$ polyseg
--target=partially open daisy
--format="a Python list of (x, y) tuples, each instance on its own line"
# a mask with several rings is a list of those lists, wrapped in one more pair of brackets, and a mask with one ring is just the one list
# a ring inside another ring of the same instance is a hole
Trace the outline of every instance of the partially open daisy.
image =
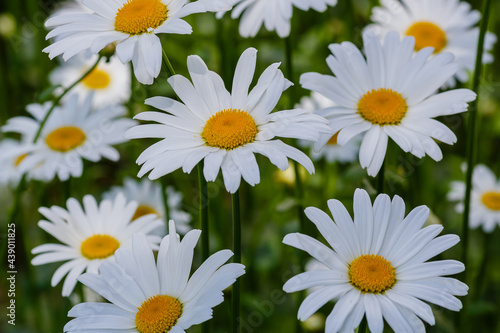
[(388, 32), (383, 47), (377, 37), (370, 33), (364, 33), (365, 59), (362, 54), (352, 43), (333, 44), (329, 46), (333, 54), (327, 58), (327, 62), (335, 77), (316, 73), (306, 73), (301, 76), (301, 83), (303, 87), (320, 93), (335, 102), (338, 106), (328, 108), (320, 113), (329, 120), (334, 133), (338, 132), (338, 143), (343, 145), (359, 134), (364, 133), (359, 155), (361, 167), (367, 168), (369, 175), (376, 176), (384, 160), (389, 136), (405, 151), (421, 158), (427, 154), (436, 161), (442, 160), (442, 152), (433, 138), (451, 145), (458, 139), (451, 130), (433, 118), (463, 112), (468, 108), (467, 102), (473, 101), (476, 97), (475, 93), (467, 89), (457, 89), (435, 95), (440, 86), (456, 73), (459, 65), (453, 61), (453, 54), (443, 53), (428, 59), (433, 52), (433, 48), (425, 48), (414, 54), (415, 39), (407, 36), (401, 40), (396, 32)]
[[(148, 214), (154, 214), (163, 220), (164, 224), (160, 231), (160, 235), (165, 235), (167, 223), (160, 184), (152, 182), (148, 179), (143, 179), (139, 181), (129, 178), (125, 178), (123, 187), (114, 186), (109, 192), (103, 194), (103, 198), (111, 199), (122, 192), (128, 200), (135, 201), (139, 204), (133, 217), (133, 220)], [(191, 215), (181, 209), (182, 199), (182, 194), (176, 191), (172, 186), (168, 186), (166, 190), (169, 219), (176, 221), (176, 228), (180, 234), (185, 234), (191, 229), (189, 223), (191, 220)]]
[(14, 185), (18, 183), (24, 173), (27, 172), (27, 176), (32, 179), (45, 180), (41, 174), (39, 166), (34, 166), (31, 168), (24, 168), (21, 164), (25, 163), (26, 157), (35, 149), (34, 145), (28, 142), (24, 142), (11, 139), (4, 139), (0, 141), (0, 184), (5, 185)]
[[(231, 0), (235, 7), (232, 11), (231, 16), (234, 19), (241, 17), (239, 28), (239, 32), (242, 37), (252, 37), (256, 36), (263, 24), (268, 31), (276, 31), (279, 36), (283, 38), (290, 34), (292, 13), (294, 6), (302, 10), (306, 11), (312, 8), (318, 12), (322, 12), (326, 11), (328, 5), (333, 6), (337, 5), (337, 0), (243, 0)], [(220, 12), (219, 17), (223, 14)]]
[(31, 252), (37, 256), (30, 262), (34, 265), (41, 265), (54, 262), (67, 261), (56, 270), (51, 281), (52, 286), (57, 285), (66, 274), (62, 290), (62, 296), (70, 296), (77, 282), (77, 278), (85, 271), (93, 273), (97, 273), (99, 267), (104, 261), (115, 261), (115, 251), (131, 242), (133, 234), (139, 232), (146, 234), (148, 242), (157, 249), (161, 238), (151, 233), (156, 229), (162, 226), (162, 222), (153, 215), (144, 216), (132, 223), (132, 217), (138, 205), (136, 202), (127, 202), (123, 194), (119, 194), (113, 201), (104, 200), (98, 205), (93, 196), (87, 194), (83, 199), (83, 208), (75, 198), (67, 199), (67, 210), (56, 206), (49, 208), (42, 207), (38, 210), (49, 220), (40, 220), (38, 226), (64, 244), (45, 244), (35, 247)]
[(152, 84), (154, 79), (159, 75), (162, 63), (162, 47), (157, 34), (164, 33), (189, 34), (193, 31), (191, 27), (183, 18), (191, 14), (210, 11), (229, 10), (230, 8), (226, 1), (208, 1), (204, 0), (191, 2), (184, 0), (120, 0), (114, 1), (82, 0), (82, 4), (92, 11), (92, 13), (56, 14), (47, 20), (46, 26), (54, 29), (47, 35), (47, 39), (57, 38), (53, 44), (44, 49), (51, 59), (62, 54), (64, 61), (85, 50), (89, 50), (93, 53), (97, 53), (111, 43), (116, 43), (116, 54), (124, 64), (132, 61), (135, 75), (142, 84)]
[[(131, 95), (130, 72), (130, 67), (121, 63), (122, 62), (115, 55), (107, 61), (104, 57), (100, 62), (97, 67), (78, 84), (74, 87), (72, 91), (84, 96), (90, 92), (94, 92), (94, 105), (97, 107), (113, 104), (121, 104), (127, 102)], [(63, 63), (52, 72), (49, 77), (52, 85), (60, 85), (65, 88), (76, 81), (94, 65), (97, 60), (97, 55), (90, 55), (88, 58), (80, 54)]]
[(314, 172), (314, 166), (308, 157), (300, 151), (278, 140), (272, 140), (277, 136), (317, 141), (321, 133), (330, 133), (327, 119), (300, 109), (289, 110), (272, 113), (282, 93), (291, 84), (284, 77), (277, 63), (268, 67), (259, 79), (256, 86), (248, 93), (255, 71), (257, 50), (249, 48), (242, 55), (237, 65), (231, 95), (226, 89), (220, 76), (210, 70), (199, 56), (188, 56), (188, 67), (193, 83), (179, 74), (169, 78), (169, 83), (184, 104), (169, 98), (159, 97), (148, 99), (146, 103), (167, 112), (145, 112), (137, 115), (136, 119), (161, 123), (135, 126), (126, 133), (129, 138), (159, 138), (164, 139), (146, 149), (139, 157), (137, 162), (143, 165), (139, 173), (139, 177), (150, 171), (149, 179), (156, 179), (181, 167), (184, 172), (189, 173), (204, 158), (204, 175), (208, 182), (215, 180), (221, 168), (226, 189), (233, 194), (239, 187), (242, 178), (252, 186), (260, 182), (259, 168), (254, 154), (259, 153), (269, 158), (272, 163), (282, 170), (288, 168), (288, 158), (292, 158), (304, 166), (310, 173)]
[(440, 225), (431, 225), (421, 229), (430, 214), (426, 205), (415, 208), (405, 217), (405, 203), (398, 195), (391, 200), (386, 194), (379, 194), (372, 205), (366, 190), (357, 189), (354, 195), (354, 223), (345, 207), (337, 200), (329, 200), (328, 205), (334, 220), (321, 210), (311, 207), (305, 210), (307, 216), (316, 226), (330, 247), (306, 235), (296, 233), (285, 236), (283, 242), (306, 252), (329, 268), (299, 274), (287, 281), (283, 288), (287, 293), (314, 287), (318, 288), (305, 298), (298, 311), (298, 318), (304, 321), (330, 300), (337, 301), (326, 321), (326, 332), (354, 332), (365, 314), (371, 333), (382, 333), (385, 320), (395, 332), (425, 332), (423, 320), (433, 326), (435, 321), (429, 302), (454, 311), (459, 311), (463, 305), (455, 296), (467, 295), (468, 286), (455, 279), (444, 276), (460, 273), (464, 270), (464, 264), (454, 260), (427, 261), (458, 243), (460, 238), (455, 235), (438, 236), (444, 228)]
[[(485, 232), (489, 233), (493, 232), (496, 226), (500, 224), (500, 182), (492, 171), (486, 165), (477, 165), (473, 171), (472, 187), (471, 196), (469, 220), (469, 224), (472, 229), (481, 226)], [(460, 201), (456, 206), (456, 211), (463, 214), (464, 208), (464, 203), (466, 186), (464, 182), (460, 181), (455, 181), (451, 183), (451, 190), (448, 194), (449, 201)]]
[[(119, 158), (119, 152), (111, 146), (128, 140), (123, 136), (127, 129), (136, 124), (132, 119), (121, 118), (126, 112), (122, 106), (108, 106), (97, 109), (92, 108), (93, 94), (89, 94), (84, 101), (79, 101), (79, 96), (75, 94), (70, 96), (62, 105), (55, 108), (45, 124), (39, 138), (36, 143), (36, 147), (25, 159), (19, 167), (22, 172), (28, 171), (35, 166), (39, 166), (41, 174), (46, 179), (52, 179), (57, 175), (60, 180), (66, 180), (70, 177), (81, 177), (83, 170), (82, 158), (95, 162), (99, 161), (102, 156), (116, 162)], [(21, 117), (10, 118), (2, 130), (6, 132), (14, 132), (22, 134), (23, 138), (28, 141), (32, 140), (39, 128), (41, 123), (51, 106), (50, 102), (41, 105), (33, 104), (28, 106), (26, 110), (35, 118)]]
[(111, 303), (81, 303), (72, 308), (68, 315), (75, 318), (64, 326), (64, 332), (101, 332), (180, 333), (195, 325), (202, 323), (212, 318), (212, 308), (223, 302), (223, 290), (233, 284), (237, 278), (244, 274), (244, 265), (234, 263), (224, 264), (232, 255), (231, 250), (223, 250), (211, 255), (189, 278), (193, 259), (194, 248), (198, 241), (201, 231), (193, 230), (187, 233), (181, 241), (175, 230), (174, 221), (169, 222), (169, 235), (162, 240), (156, 263), (155, 257), (144, 235), (138, 234), (133, 236), (131, 247), (118, 249), (115, 254), (116, 262), (106, 262), (101, 265), (99, 275), (88, 273), (81, 276), (80, 281), (107, 299)]
[[(417, 1), (405, 0), (401, 2), (394, 0), (384, 0), (381, 7), (374, 7), (371, 18), (375, 23), (366, 28), (377, 34), (382, 40), (389, 31), (396, 31), (402, 36), (413, 36), (416, 41), (414, 46), (415, 52), (427, 47), (434, 47), (434, 54), (445, 52), (451, 52), (460, 66), (454, 77), (450, 78), (445, 85), (452, 87), (456, 84), (455, 78), (464, 83), (469, 79), (469, 72), (474, 70), (479, 33), (479, 28), (475, 27), (481, 16), (479, 12), (471, 9), (470, 4), (464, 1), (454, 0), (421, 0)], [(490, 53), (496, 40), (496, 36), (491, 33), (487, 33), (485, 41), (485, 52), (483, 58), (483, 63), (492, 63), (494, 58)]]
[[(344, 163), (353, 162), (357, 159), (361, 142), (361, 137), (357, 136), (342, 146), (337, 143), (338, 132), (333, 135), (327, 134), (323, 134), (318, 141), (314, 142), (303, 140), (299, 143), (306, 148), (308, 146), (312, 148), (310, 153), (313, 160), (318, 160), (324, 157), (329, 163), (337, 162)], [(335, 103), (326, 97), (316, 92), (312, 92), (310, 97), (302, 97), (299, 107), (306, 109), (310, 112), (322, 115), (325, 111), (325, 109), (336, 105)]]

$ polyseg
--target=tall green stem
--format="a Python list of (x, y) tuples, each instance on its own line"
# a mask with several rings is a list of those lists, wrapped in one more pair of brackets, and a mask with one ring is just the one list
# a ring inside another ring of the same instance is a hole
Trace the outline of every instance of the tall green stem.
[(207, 182), (204, 176), (203, 171), (203, 162), (198, 163), (198, 171), (199, 185), (200, 197), (199, 216), (202, 233), (201, 237), (202, 255), (202, 261), (206, 260), (209, 256), (209, 227), (208, 208), (209, 204), (208, 197), (208, 189)]
[[(477, 98), (471, 105), (469, 111), (468, 137), (467, 144), (467, 162), (466, 185), (462, 231), (462, 254), (461, 258), (464, 265), (467, 267), (468, 257), (469, 227), (470, 204), (472, 185), (472, 176), (476, 161), (476, 152), (478, 136), (476, 125), (479, 101), (480, 83), (483, 66), (482, 61), (484, 50), (484, 43), (488, 25), (491, 4), (491, 0), (483, 0), (483, 16), (481, 23), (477, 48), (475, 68), (472, 83), (472, 90), (477, 94)], [(463, 301), (462, 317), (462, 322), (465, 326), (467, 322), (468, 299), (466, 296)], [(464, 283), (467, 283), (467, 270), (465, 270), (462, 275)], [(464, 325), (462, 328), (467, 329)]]
[(163, 61), (163, 65), (166, 72), (169, 77), (174, 75), (176, 74), (170, 61), (164, 50), (162, 50)]
[(164, 209), (164, 215), (166, 223), (168, 224), (170, 217), (170, 212), (168, 201), (168, 197), (166, 180), (167, 179), (164, 178), (160, 179), (161, 189), (162, 200)]
[[(241, 263), (241, 227), (240, 208), (239, 189), (232, 196), (232, 206), (233, 228), (233, 239), (234, 263)], [(238, 320), (240, 317), (240, 279), (237, 279), (233, 285), (232, 298), (232, 332), (235, 333), (241, 332), (238, 324)]]
[(384, 192), (385, 170), (385, 163), (386, 165), (385, 158), (379, 171), (379, 173), (377, 179), (377, 193), (379, 194)]

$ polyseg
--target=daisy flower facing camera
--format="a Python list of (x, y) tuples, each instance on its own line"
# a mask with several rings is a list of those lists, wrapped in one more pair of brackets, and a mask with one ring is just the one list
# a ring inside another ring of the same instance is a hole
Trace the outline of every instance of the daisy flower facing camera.
[(149, 98), (146, 103), (166, 112), (145, 112), (134, 117), (140, 120), (155, 121), (161, 124), (147, 124), (134, 127), (127, 132), (128, 138), (159, 138), (164, 139), (147, 148), (139, 157), (136, 163), (143, 164), (138, 176), (141, 177), (150, 170), (149, 179), (156, 179), (181, 167), (184, 172), (189, 173), (204, 158), (204, 175), (207, 181), (215, 181), (221, 168), (226, 188), (231, 193), (237, 192), (242, 178), (252, 186), (260, 182), (259, 168), (254, 154), (259, 153), (269, 158), (272, 163), (282, 170), (288, 169), (288, 158), (292, 158), (305, 167), (310, 173), (314, 173), (314, 166), (305, 154), (279, 140), (272, 140), (277, 136), (317, 141), (322, 133), (331, 133), (327, 119), (300, 109), (289, 110), (271, 113), (278, 102), (283, 91), (289, 87), (290, 83), (278, 68), (280, 64), (276, 63), (267, 68), (259, 79), (256, 86), (248, 93), (255, 71), (257, 50), (249, 48), (242, 55), (238, 62), (233, 82), (232, 93), (227, 91), (220, 76), (209, 70), (201, 58), (197, 56), (188, 56), (188, 67), (193, 83), (179, 75), (171, 76), (168, 81), (184, 104), (169, 98), (159, 97)]
[(136, 78), (143, 84), (152, 84), (154, 79), (159, 75), (162, 63), (162, 48), (158, 33), (191, 34), (192, 28), (183, 18), (191, 14), (211, 11), (228, 10), (232, 8), (224, 0), (214, 1), (202, 0), (187, 3), (187, 0), (123, 0), (111, 1), (91, 0), (82, 0), (82, 5), (93, 11), (89, 13), (57, 13), (46, 21), (45, 25), (53, 30), (47, 35), (47, 39), (52, 38), (57, 39), (54, 43), (43, 50), (51, 59), (62, 54), (64, 61), (83, 51), (88, 50), (96, 54), (110, 43), (116, 43), (116, 54), (124, 64), (132, 61)]
[[(366, 28), (375, 33), (382, 39), (390, 31), (396, 31), (402, 36), (413, 36), (416, 41), (414, 47), (416, 52), (427, 47), (433, 47), (436, 55), (445, 52), (451, 52), (455, 57), (455, 61), (461, 65), (455, 75), (446, 82), (447, 86), (454, 87), (456, 83), (455, 78), (462, 82), (467, 82), (470, 72), (474, 70), (479, 33), (479, 28), (474, 27), (480, 19), (481, 15), (478, 11), (472, 10), (469, 3), (457, 0), (421, 0), (417, 1), (405, 0), (401, 2), (394, 0), (383, 0), (380, 7), (374, 7), (371, 18), (375, 23)], [(484, 49), (483, 63), (492, 63), (494, 58), (490, 53), (496, 40), (496, 35), (487, 32)]]
[[(126, 113), (125, 108), (120, 106), (109, 106), (97, 109), (92, 108), (93, 94), (89, 94), (83, 102), (79, 102), (79, 96), (75, 94), (70, 96), (61, 106), (57, 106), (49, 116), (37, 141), (33, 150), (27, 155), (19, 166), (20, 172), (26, 172), (36, 167), (36, 174), (49, 181), (57, 175), (60, 180), (64, 181), (71, 177), (81, 177), (83, 170), (82, 157), (93, 162), (97, 162), (104, 157), (116, 162), (119, 158), (119, 152), (112, 145), (128, 141), (124, 136), (125, 131), (138, 122), (133, 120), (120, 117)], [(10, 118), (6, 125), (2, 126), (2, 131), (21, 133), (25, 142), (32, 142), (41, 124), (52, 105), (50, 101), (44, 104), (32, 104), (27, 106), (27, 111), (35, 118), (21, 117)]]
[(306, 215), (316, 226), (330, 247), (306, 235), (296, 233), (285, 236), (284, 243), (305, 251), (328, 268), (301, 273), (287, 281), (283, 288), (287, 292), (293, 292), (314, 287), (318, 288), (305, 298), (298, 311), (298, 318), (304, 321), (330, 300), (337, 301), (326, 321), (326, 332), (352, 332), (357, 328), (365, 314), (371, 333), (382, 333), (385, 320), (395, 332), (426, 332), (422, 320), (433, 326), (436, 322), (428, 302), (458, 312), (463, 305), (455, 296), (467, 295), (468, 286), (454, 278), (444, 277), (462, 272), (465, 265), (454, 260), (427, 261), (458, 243), (460, 238), (455, 235), (438, 236), (444, 228), (440, 225), (431, 225), (421, 229), (430, 214), (426, 205), (415, 208), (405, 217), (405, 203), (398, 195), (391, 200), (386, 194), (378, 195), (373, 205), (366, 191), (357, 188), (354, 195), (354, 221), (339, 200), (329, 200), (328, 205), (334, 220), (321, 210), (311, 207), (305, 210)]
[(428, 59), (433, 53), (433, 48), (425, 48), (413, 55), (415, 39), (407, 36), (401, 40), (396, 32), (391, 32), (386, 35), (383, 47), (376, 36), (370, 33), (363, 34), (366, 57), (350, 42), (330, 45), (331, 54), (326, 61), (335, 76), (307, 73), (301, 76), (301, 83), (304, 88), (318, 92), (335, 102), (337, 106), (324, 109), (320, 113), (329, 120), (334, 133), (338, 132), (338, 144), (344, 145), (358, 135), (364, 133), (360, 149), (359, 156), (361, 166), (367, 169), (369, 175), (374, 176), (378, 174), (385, 157), (389, 137), (395, 141), (405, 152), (409, 152), (420, 158), (427, 154), (437, 162), (443, 158), (441, 150), (433, 138), (451, 145), (458, 139), (451, 130), (433, 118), (463, 112), (469, 108), (467, 103), (476, 99), (476, 94), (469, 89), (459, 89), (435, 94), (439, 87), (457, 72), (459, 65), (453, 62), (453, 54), (443, 53)]
[[(333, 6), (337, 5), (337, 0), (246, 0), (231, 0), (235, 6), (230, 16), (235, 19), (241, 16), (239, 28), (239, 32), (242, 37), (255, 37), (263, 24), (268, 31), (276, 31), (278, 35), (282, 38), (289, 36), (291, 28), (291, 19), (294, 6), (302, 10), (306, 11), (312, 8), (318, 12), (322, 12), (326, 11), (328, 5)], [(223, 13), (218, 13), (220, 18)]]
[(79, 278), (81, 282), (107, 299), (111, 303), (81, 303), (72, 308), (68, 315), (75, 318), (64, 326), (64, 332), (105, 332), (112, 331), (150, 333), (164, 332), (181, 333), (189, 328), (212, 318), (212, 308), (223, 302), (223, 290), (233, 284), (237, 278), (244, 274), (244, 265), (233, 263), (225, 264), (232, 255), (231, 250), (222, 250), (212, 255), (189, 277), (192, 265), (194, 248), (202, 231), (196, 230), (189, 231), (181, 241), (175, 230), (175, 223), (171, 220), (169, 226), (169, 235), (162, 240), (156, 264), (154, 255), (144, 235), (134, 234), (131, 246), (115, 251), (116, 262), (106, 262), (101, 265), (98, 274), (86, 273)]
[(38, 210), (50, 221), (42, 220), (38, 223), (38, 226), (64, 244), (43, 244), (33, 249), (32, 253), (37, 255), (32, 261), (32, 265), (41, 265), (54, 262), (67, 261), (56, 270), (51, 281), (52, 286), (57, 285), (65, 275), (67, 275), (62, 288), (62, 296), (70, 296), (77, 282), (77, 278), (85, 271), (97, 273), (99, 267), (103, 262), (115, 259), (115, 251), (129, 243), (134, 233), (140, 232), (147, 235), (147, 240), (153, 247), (157, 248), (161, 238), (151, 233), (162, 226), (162, 222), (153, 215), (144, 216), (131, 223), (133, 215), (138, 205), (134, 202), (127, 202), (123, 194), (119, 194), (113, 201), (105, 200), (98, 205), (93, 196), (88, 195), (83, 198), (83, 207), (73, 198), (67, 199), (67, 210), (56, 206), (49, 208), (42, 207)]
[[(500, 182), (492, 171), (486, 165), (477, 165), (474, 169), (473, 173), (471, 197), (469, 221), (470, 228), (475, 228), (482, 226), (484, 232), (490, 233), (494, 231), (495, 227), (500, 224)], [(456, 206), (456, 210), (459, 214), (464, 212), (464, 203), (466, 186), (464, 182), (458, 181), (451, 182), (451, 190), (448, 194), (449, 201), (461, 201)]]

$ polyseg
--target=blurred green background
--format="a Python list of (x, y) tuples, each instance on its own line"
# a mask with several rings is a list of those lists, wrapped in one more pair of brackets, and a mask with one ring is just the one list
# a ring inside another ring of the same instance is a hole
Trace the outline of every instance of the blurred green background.
[[(281, 173), (265, 159), (258, 157), (262, 181), (255, 189), (242, 182), (243, 262), (247, 268), (242, 280), (243, 332), (293, 332), (296, 324), (296, 295), (287, 295), (282, 290), (283, 283), (301, 270), (301, 257), (297, 251), (280, 243), (285, 235), (298, 230), (297, 205), (294, 195), (293, 177)], [(26, 115), (25, 105), (39, 101), (49, 86), (48, 73), (59, 64), (55, 58), (52, 62), (41, 50), (49, 44), (43, 23), (61, 1), (24, 0), (14, 1), (1, 0), (0, 5), (0, 127), (12, 116)], [(73, 300), (61, 297), (61, 284), (51, 288), (50, 279), (58, 264), (34, 267), (25, 263), (33, 258), (29, 251), (39, 244), (55, 241), (35, 225), (40, 218), (37, 207), (57, 205), (65, 207), (69, 186), (56, 180), (49, 183), (31, 182), (23, 196), (23, 208), (19, 217), (19, 237), (24, 238), (23, 247), (19, 248), (16, 299), (16, 326), (7, 325), (3, 309), (0, 321), (0, 332), (61, 332)], [(450, 181), (465, 179), (460, 167), (465, 160), (466, 125), (468, 114), (441, 118), (460, 138), (454, 146), (441, 145), (444, 155), (443, 161), (436, 163), (429, 158), (419, 159), (404, 153), (393, 143), (389, 144), (386, 174), (386, 192), (392, 196), (398, 194), (406, 200), (407, 212), (418, 205), (428, 205), (432, 211), (430, 223), (444, 223), (446, 233), (460, 234), (461, 217), (446, 199)], [(235, 62), (243, 50), (250, 46), (259, 49), (257, 75), (273, 62), (284, 61), (283, 40), (263, 29), (256, 39), (242, 39), (236, 36), (237, 23), (226, 15), (222, 21), (217, 21), (213, 14), (199, 14), (186, 19), (195, 27), (192, 36), (168, 35), (162, 37), (163, 46), (177, 72), (187, 76), (186, 61), (187, 55), (198, 54), (207, 62), (209, 68), (222, 74), (229, 87)], [(292, 25), (293, 33), (296, 85), (300, 74), (312, 71), (329, 74), (325, 59), (329, 53), (328, 44), (349, 40), (361, 47), (361, 31), (369, 21), (370, 8), (377, 2), (339, 0), (339, 4), (324, 13), (295, 11)], [(471, 233), (469, 272), (470, 300), (469, 315), (476, 332), (500, 332), (500, 233), (498, 229), (488, 237), (479, 229)], [(335, 165), (320, 161), (313, 176), (304, 175), (304, 207), (315, 206), (325, 210), (327, 199), (340, 199), (352, 213), (352, 199), (355, 188), (363, 187), (373, 194), (376, 181), (357, 165)], [(119, 145), (121, 160), (116, 163), (103, 160), (97, 164), (86, 162), (83, 177), (71, 180), (70, 195), (80, 200), (86, 194), (92, 194), (98, 198), (113, 185), (121, 185), (124, 176), (135, 177), (139, 169), (134, 160), (148, 144), (144, 139)], [(487, 67), (481, 88), (478, 161), (487, 165), (500, 176), (499, 149), (500, 137), (500, 61)], [(220, 179), (209, 185), (211, 237), (211, 252), (231, 247), (231, 200)], [(189, 175), (177, 171), (166, 176), (168, 182), (184, 194), (184, 209), (193, 214), (193, 227), (199, 228), (197, 220), (198, 195), (196, 173)], [(135, 82), (130, 106), (135, 114), (145, 110), (144, 99), (156, 95), (173, 96), (163, 72), (152, 87)], [(437, 324), (427, 332), (462, 332), (454, 323), (459, 315), (433, 306)], [(230, 320), (230, 302), (227, 296), (226, 301), (214, 310), (213, 332), (227, 332)], [(0, 188), (0, 222), (3, 234), (14, 188)], [(494, 0), (489, 30), (500, 36), (500, 1)], [(2, 261), (0, 308), (5, 309), (7, 300), (6, 268)], [(444, 253), (443, 258), (460, 258), (460, 245)], [(285, 93), (276, 109), (285, 109), (289, 102)], [(308, 222), (308, 234), (319, 235), (312, 224)], [(320, 310), (326, 316), (334, 305), (330, 304)], [(498, 42), (493, 52), (496, 58), (500, 57)], [(478, 10), (482, 1), (469, 1)], [(483, 258), (487, 248), (492, 254), (487, 258)], [(308, 95), (307, 91), (299, 88), (300, 95)], [(200, 327), (193, 327), (189, 332), (198, 332)], [(199, 255), (193, 267), (199, 267)]]

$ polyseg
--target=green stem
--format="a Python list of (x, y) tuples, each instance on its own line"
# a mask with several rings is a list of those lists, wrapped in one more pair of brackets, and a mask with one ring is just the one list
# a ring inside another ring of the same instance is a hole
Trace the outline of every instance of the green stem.
[[(467, 152), (467, 162), (466, 185), (462, 231), (462, 252), (461, 256), (462, 262), (467, 268), (468, 258), (469, 226), (470, 203), (472, 186), (472, 177), (473, 171), (476, 161), (476, 150), (478, 138), (477, 128), (476, 124), (477, 118), (479, 99), (480, 83), (483, 66), (482, 61), (484, 49), (484, 43), (488, 25), (491, 4), (491, 0), (483, 0), (483, 17), (481, 23), (477, 49), (475, 68), (472, 83), (472, 90), (477, 94), (477, 98), (471, 105), (469, 111), (468, 137), (466, 150)], [(462, 323), (467, 324), (468, 297), (463, 298)], [(462, 281), (467, 283), (467, 269), (462, 274)]]
[(167, 189), (166, 178), (164, 177), (160, 180), (161, 188), (162, 200), (164, 208), (165, 213), (164, 214), (165, 220), (168, 226), (170, 216), (169, 211), (168, 198)]
[(162, 50), (163, 60), (163, 65), (168, 77), (172, 76), (176, 74), (170, 61), (164, 50)]
[(363, 318), (358, 329), (358, 332), (356, 333), (367, 333), (369, 332), (368, 328), (367, 321), (366, 317), (363, 317)]
[[(198, 171), (199, 185), (200, 197), (199, 212), (199, 216), (202, 233), (201, 236), (201, 243), (202, 263), (208, 258), (210, 254), (209, 249), (209, 221), (208, 210), (209, 206), (208, 195), (208, 189), (207, 182), (204, 176), (203, 171), (204, 163), (202, 160), (197, 167)], [(207, 321), (202, 324), (202, 333), (209, 333), (211, 321)]]
[(380, 169), (379, 172), (377, 179), (377, 193), (380, 194), (384, 192), (385, 165), (385, 157), (384, 160)]
[[(240, 208), (239, 189), (232, 196), (232, 206), (233, 228), (233, 239), (234, 263), (241, 263), (241, 229)], [(233, 285), (232, 298), (232, 332), (235, 333), (241, 332), (238, 324), (238, 320), (240, 317), (240, 279), (237, 279)]]

